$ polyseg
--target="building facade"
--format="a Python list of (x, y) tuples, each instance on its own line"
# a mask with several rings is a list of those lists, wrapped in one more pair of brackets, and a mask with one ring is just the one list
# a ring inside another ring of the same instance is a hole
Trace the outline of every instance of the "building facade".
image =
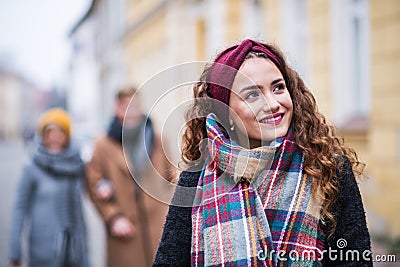
[[(373, 234), (400, 238), (400, 219), (395, 212), (400, 205), (400, 118), (399, 114), (400, 92), (397, 87), (400, 83), (400, 76), (396, 73), (400, 66), (399, 32), (400, 28), (400, 1), (393, 0), (174, 0), (126, 0), (115, 5), (124, 7), (115, 12), (122, 12), (123, 21), (115, 22), (122, 31), (119, 40), (108, 36), (119, 53), (114, 54), (109, 49), (108, 60), (97, 61), (96, 66), (99, 71), (99, 84), (106, 85), (100, 77), (110, 77), (117, 82), (136, 84), (139, 88), (146, 111), (150, 114), (172, 142), (172, 153), (175, 160), (179, 159), (179, 134), (182, 130), (184, 109), (190, 96), (190, 87), (200, 74), (202, 61), (210, 60), (225, 47), (248, 37), (278, 44), (287, 56), (289, 63), (297, 70), (316, 97), (320, 109), (337, 128), (348, 144), (356, 148), (361, 158), (367, 165), (366, 173), (369, 178), (361, 182), (361, 189), (366, 206), (369, 226)], [(108, 89), (98, 89), (99, 99), (109, 98)], [(112, 24), (116, 16), (110, 16), (108, 22)], [(98, 30), (105, 30), (105, 25)]]
[(50, 91), (46, 91), (30, 82), (15, 71), (4, 68), (0, 68), (0, 114), (4, 114), (0, 118), (0, 140), (4, 140), (19, 139), (23, 137), (33, 137), (36, 127), (37, 120), (43, 110), (52, 104), (51, 93)]
[(87, 11), (71, 30), (70, 37), (73, 52), (70, 61), (70, 80), (68, 98), (69, 108), (78, 126), (77, 128), (90, 135), (105, 130), (113, 114), (114, 94), (120, 87), (124, 85), (125, 77), (125, 57), (123, 54), (121, 38), (125, 26), (123, 12), (124, 4), (124, 0), (93, 0), (89, 6)]

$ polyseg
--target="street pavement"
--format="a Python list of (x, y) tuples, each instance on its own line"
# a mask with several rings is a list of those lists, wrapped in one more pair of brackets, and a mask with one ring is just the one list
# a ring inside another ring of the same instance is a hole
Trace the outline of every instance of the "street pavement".
[[(27, 149), (20, 140), (8, 141), (9, 142), (0, 141), (0, 194), (1, 198), (0, 205), (0, 267), (8, 266), (8, 242), (11, 223), (11, 218), (13, 203), (14, 203), (16, 187), (19, 180), (23, 164), (29, 159), (29, 153), (30, 149)], [(85, 195), (83, 202), (83, 206), (85, 214), (87, 231), (88, 231), (88, 239), (89, 257), (92, 267), (101, 267), (105, 266), (104, 262), (105, 256), (105, 249), (104, 244), (105, 240), (104, 233), (104, 228), (100, 219), (89, 199)]]

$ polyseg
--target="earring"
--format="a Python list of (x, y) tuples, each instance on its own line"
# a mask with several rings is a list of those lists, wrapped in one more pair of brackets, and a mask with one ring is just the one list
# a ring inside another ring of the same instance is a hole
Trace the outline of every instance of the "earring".
[(230, 130), (233, 131), (235, 130), (235, 125), (231, 125)]

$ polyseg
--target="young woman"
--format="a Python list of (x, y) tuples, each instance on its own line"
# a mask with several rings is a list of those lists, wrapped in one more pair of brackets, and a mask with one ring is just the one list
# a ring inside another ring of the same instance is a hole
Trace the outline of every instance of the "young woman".
[[(35, 267), (51, 267), (55, 266), (66, 267), (88, 267), (88, 263), (85, 230), (85, 224), (81, 204), (81, 184), (84, 180), (84, 166), (77, 149), (70, 145), (70, 121), (69, 116), (63, 109), (51, 109), (44, 113), (39, 122), (38, 130), (41, 138), (41, 142), (31, 162), (24, 167), (16, 195), (16, 199), (12, 221), (12, 227), (10, 239), (10, 262), (13, 267), (22, 265), (23, 259), (27, 259), (26, 266)], [(28, 243), (29, 252), (27, 258), (22, 255), (22, 238), (25, 222), (29, 222)]]
[[(360, 174), (363, 167), (353, 150), (344, 146), (340, 138), (335, 135), (333, 127), (327, 124), (323, 115), (319, 113), (313, 96), (297, 73), (287, 65), (281, 52), (275, 46), (251, 40), (245, 40), (239, 44), (228, 48), (218, 55), (214, 62), (204, 70), (199, 82), (194, 87), (194, 102), (187, 112), (188, 123), (183, 138), (183, 158), (192, 167), (182, 173), (174, 198), (175, 203), (188, 198), (194, 207), (170, 206), (163, 234), (154, 265), (195, 266), (371, 266), (370, 240), (360, 193), (353, 172)], [(185, 187), (196, 187), (192, 195), (184, 195)], [(204, 138), (209, 142), (201, 142)]]

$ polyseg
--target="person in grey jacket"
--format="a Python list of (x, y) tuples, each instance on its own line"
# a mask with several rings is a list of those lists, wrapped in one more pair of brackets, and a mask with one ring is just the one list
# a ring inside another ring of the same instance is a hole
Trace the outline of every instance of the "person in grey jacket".
[[(10, 239), (9, 255), (10, 265), (14, 267), (21, 266), (23, 259), (27, 258), (27, 267), (85, 267), (89, 266), (88, 262), (85, 232), (85, 224), (81, 204), (81, 183), (84, 177), (84, 166), (77, 149), (70, 144), (70, 121), (68, 113), (61, 109), (50, 109), (43, 114), (39, 122), (38, 130), (41, 138), (41, 142), (31, 160), (23, 169), (16, 196), (12, 219), (12, 227)], [(29, 226), (28, 231), (28, 255), (24, 258), (22, 250), (23, 236), (25, 226)]]

